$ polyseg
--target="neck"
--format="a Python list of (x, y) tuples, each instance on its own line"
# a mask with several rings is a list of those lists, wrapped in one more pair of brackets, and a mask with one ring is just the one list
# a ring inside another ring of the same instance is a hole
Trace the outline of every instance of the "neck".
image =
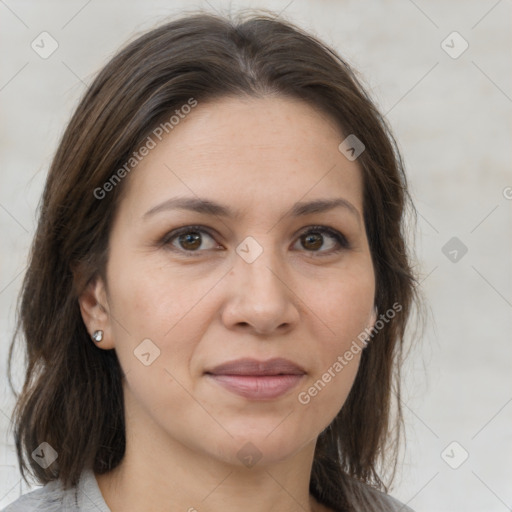
[(258, 463), (251, 467), (224, 462), (220, 452), (217, 458), (211, 454), (189, 448), (170, 436), (151, 422), (132, 422), (126, 421), (126, 450), (120, 465), (108, 473), (96, 476), (100, 490), (111, 512), (128, 512), (146, 510), (157, 512), (212, 512), (216, 511), (229, 512), (266, 512), (275, 510), (281, 512), (323, 512), (329, 510), (317, 502), (309, 493), (309, 482), (315, 446), (315, 439), (287, 459), (263, 465)]
[(271, 466), (247, 468), (220, 463), (207, 457), (201, 457), (182, 446), (170, 457), (148, 453), (141, 458), (139, 452), (127, 451), (120, 466), (105, 475), (96, 475), (98, 484), (107, 504), (112, 512), (150, 510), (157, 512), (185, 511), (194, 512), (223, 511), (267, 512), (273, 510), (284, 512), (318, 512), (326, 510), (309, 493), (309, 471), (304, 471), (310, 464), (311, 457), (308, 449), (285, 461)]

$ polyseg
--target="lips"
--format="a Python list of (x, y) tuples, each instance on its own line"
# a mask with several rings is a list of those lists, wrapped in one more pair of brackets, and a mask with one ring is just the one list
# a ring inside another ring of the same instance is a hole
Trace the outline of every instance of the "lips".
[(277, 398), (285, 394), (297, 385), (307, 373), (301, 366), (283, 358), (276, 358), (265, 361), (260, 361), (253, 359), (241, 359), (221, 364), (205, 372), (208, 377), (227, 390), (245, 398), (255, 400), (269, 400)]
[(247, 359), (240, 359), (230, 362), (223, 363), (205, 373), (216, 375), (245, 375), (250, 376), (289, 375), (301, 375), (306, 373), (302, 367), (286, 359), (280, 358), (276, 358), (265, 361), (260, 361), (253, 359), (245, 358)]

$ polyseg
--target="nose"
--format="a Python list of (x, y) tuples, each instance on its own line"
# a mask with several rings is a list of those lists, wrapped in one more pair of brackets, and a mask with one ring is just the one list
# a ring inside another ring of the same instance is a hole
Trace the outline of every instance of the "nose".
[(299, 305), (300, 300), (293, 289), (293, 284), (276, 257), (266, 250), (255, 261), (249, 263), (239, 256), (235, 256), (235, 261), (232, 269), (227, 277), (229, 282), (226, 302), (222, 312), (222, 320), (227, 329), (244, 331), (259, 335), (270, 335), (277, 334), (282, 335), (291, 330), (297, 325), (300, 315)]

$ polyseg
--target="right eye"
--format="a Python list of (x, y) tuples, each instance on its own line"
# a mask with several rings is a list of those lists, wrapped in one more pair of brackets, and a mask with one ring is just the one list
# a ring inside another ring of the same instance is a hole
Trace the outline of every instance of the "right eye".
[(220, 247), (214, 240), (212, 235), (202, 226), (187, 226), (172, 231), (166, 234), (161, 240), (161, 244), (169, 248), (174, 251), (181, 252), (187, 255), (187, 256), (202, 252), (200, 249), (204, 244), (204, 235), (211, 240), (208, 247), (203, 247), (203, 250), (210, 250)]

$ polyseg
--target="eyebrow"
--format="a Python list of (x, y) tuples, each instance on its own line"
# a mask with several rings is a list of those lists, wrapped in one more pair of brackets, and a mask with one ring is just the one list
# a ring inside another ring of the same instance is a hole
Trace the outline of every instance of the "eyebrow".
[[(196, 197), (175, 197), (167, 200), (157, 205), (146, 212), (143, 216), (144, 220), (153, 215), (160, 212), (176, 209), (192, 211), (202, 214), (208, 214), (228, 218), (240, 218), (240, 213), (232, 210), (229, 206), (223, 205), (208, 199)], [(321, 213), (329, 211), (336, 208), (343, 208), (357, 218), (360, 223), (360, 216), (359, 212), (353, 204), (344, 198), (334, 198), (332, 199), (319, 199), (308, 202), (299, 202), (295, 203), (289, 212), (283, 215), (286, 217), (295, 216), (293, 217), (304, 216), (315, 213)]]

